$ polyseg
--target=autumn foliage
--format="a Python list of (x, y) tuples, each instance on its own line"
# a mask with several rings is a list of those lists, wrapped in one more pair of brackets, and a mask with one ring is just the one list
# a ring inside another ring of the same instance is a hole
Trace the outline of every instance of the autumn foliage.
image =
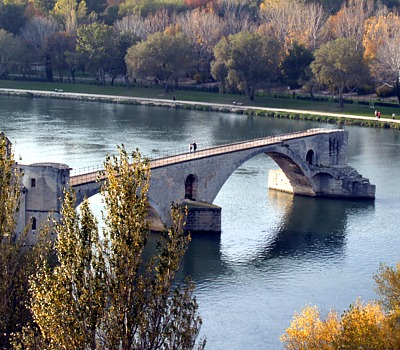
[(324, 349), (328, 350), (347, 349), (396, 350), (400, 348), (400, 327), (399, 323), (400, 315), (400, 263), (394, 268), (382, 265), (375, 279), (377, 292), (383, 297), (379, 300), (364, 303), (358, 298), (340, 317), (337, 312), (332, 310), (323, 318), (316, 306), (305, 306), (299, 313), (295, 313), (290, 325), (280, 339), (284, 344), (286, 350), (310, 350)]
[[(186, 213), (176, 205), (171, 206), (172, 225), (163, 232), (156, 249), (145, 252), (150, 231), (146, 220), (148, 207), (147, 195), (150, 177), (149, 163), (136, 150), (130, 157), (124, 148), (119, 147), (119, 157), (107, 157), (105, 164), (105, 173), (100, 176), (104, 184), (101, 190), (106, 210), (103, 230), (99, 230), (98, 223), (90, 209), (88, 200), (84, 201), (77, 212), (75, 208), (75, 196), (73, 191), (65, 191), (63, 205), (61, 210), (62, 220), (54, 223), (54, 230), (57, 235), (53, 248), (50, 241), (45, 239), (50, 231), (44, 230), (42, 239), (45, 243), (36, 262), (36, 271), (30, 278), (30, 298), (29, 307), (33, 315), (34, 324), (26, 326), (15, 341), (18, 348), (37, 348), (38, 343), (40, 349), (93, 349), (194, 349), (202, 321), (197, 312), (198, 306), (193, 294), (194, 286), (188, 279), (181, 287), (175, 277), (191, 238), (182, 231)], [(56, 255), (56, 266), (50, 265), (52, 252)], [(205, 346), (205, 340), (198, 344), (199, 350)]]
[(213, 0), (184, 0), (184, 5), (191, 9), (202, 7), (206, 7), (209, 4), (213, 3)]

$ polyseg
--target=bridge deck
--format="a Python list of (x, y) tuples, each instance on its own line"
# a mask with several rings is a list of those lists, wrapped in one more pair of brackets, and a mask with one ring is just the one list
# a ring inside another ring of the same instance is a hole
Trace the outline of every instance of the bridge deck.
[[(325, 133), (330, 133), (334, 131), (344, 131), (340, 129), (315, 128), (304, 131), (297, 132), (276, 136), (272, 136), (234, 143), (205, 149), (190, 153), (188, 152), (156, 159), (150, 160), (150, 168), (152, 169), (164, 166), (201, 158), (234, 152), (254, 148), (275, 144), (286, 140), (290, 140), (298, 138), (302, 138)], [(97, 170), (73, 176), (70, 177), (70, 184), (72, 187), (88, 183), (95, 182), (98, 174), (102, 169), (100, 168)]]

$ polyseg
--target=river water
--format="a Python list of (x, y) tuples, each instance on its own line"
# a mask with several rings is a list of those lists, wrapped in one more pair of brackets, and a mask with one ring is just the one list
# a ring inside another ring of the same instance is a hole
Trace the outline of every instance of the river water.
[[(399, 187), (400, 171), (400, 131), (355, 127), (346, 127), (349, 131), (349, 164), (376, 185), (376, 201), (362, 201), (306, 198), (268, 191), (268, 170), (278, 168), (268, 156), (260, 155), (248, 161), (233, 174), (222, 188), (214, 203), (222, 207), (222, 233), (218, 235), (194, 235), (182, 267), (182, 275), (190, 275), (196, 284), (196, 294), (203, 323), (201, 334), (207, 336), (207, 348), (212, 350), (283, 349), (279, 337), (289, 325), (294, 313), (307, 304), (317, 305), (323, 313), (334, 307), (340, 313), (358, 297), (367, 300), (375, 298), (373, 277), (382, 262), (393, 266), (399, 259), (400, 236), (398, 228), (400, 223)], [(0, 96), (0, 127), (15, 145), (16, 156), (21, 156), (21, 163), (58, 162), (67, 164), (75, 169), (101, 166), (107, 154), (115, 154), (117, 145), (124, 144), (128, 151), (138, 147), (144, 155), (153, 157), (168, 152), (186, 151), (189, 143), (195, 140), (200, 149), (256, 136), (275, 135), (316, 127), (333, 128), (335, 125), (230, 114), (87, 102)], [(94, 211), (100, 211), (100, 199), (96, 195), (92, 200)]]

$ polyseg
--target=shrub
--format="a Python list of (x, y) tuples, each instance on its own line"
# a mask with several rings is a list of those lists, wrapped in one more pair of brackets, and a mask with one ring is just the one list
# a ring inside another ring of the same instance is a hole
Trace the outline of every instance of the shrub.
[(360, 95), (366, 95), (371, 94), (375, 92), (375, 89), (373, 85), (367, 84), (368, 85), (364, 85), (357, 88), (357, 94)]
[(384, 98), (386, 97), (390, 97), (395, 95), (394, 92), (394, 88), (385, 84), (377, 88), (376, 92), (378, 97)]

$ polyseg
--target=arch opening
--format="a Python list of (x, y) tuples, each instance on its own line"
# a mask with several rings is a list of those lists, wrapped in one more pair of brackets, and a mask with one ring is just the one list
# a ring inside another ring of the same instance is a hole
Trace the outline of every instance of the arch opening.
[(310, 149), (307, 153), (306, 156), (306, 162), (311, 165), (314, 165), (315, 159), (314, 160), (315, 156), (314, 151)]
[[(310, 178), (306, 174), (301, 166), (302, 165), (303, 167), (310, 163), (305, 164), (304, 159), (302, 164), (296, 163), (293, 159), (286, 155), (282, 153), (276, 152), (267, 152), (266, 154), (270, 156), (278, 165), (281, 169), (281, 170), (287, 178), (290, 184), (293, 189), (292, 193), (302, 195), (315, 196), (315, 192)], [(307, 154), (306, 159), (310, 159), (311, 162), (314, 157), (314, 150), (309, 150)], [(278, 184), (276, 188), (279, 188)]]
[(196, 200), (196, 179), (194, 175), (193, 174), (189, 174), (191, 175), (188, 175), (185, 181), (185, 199), (194, 200)]
[(34, 231), (37, 229), (37, 219), (34, 217), (32, 217), (31, 220), (31, 230)]

